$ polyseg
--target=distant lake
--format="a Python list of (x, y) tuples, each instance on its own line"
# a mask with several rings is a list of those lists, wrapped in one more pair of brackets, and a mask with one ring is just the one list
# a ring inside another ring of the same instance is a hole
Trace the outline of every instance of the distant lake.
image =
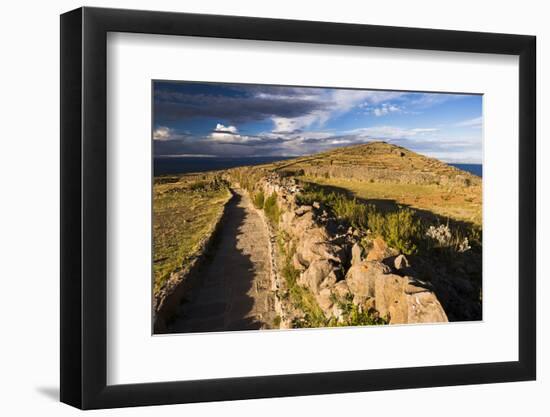
[(480, 164), (448, 164), (450, 165), (460, 169), (468, 172), (477, 176), (482, 177), (482, 165)]
[(181, 157), (154, 157), (154, 175), (179, 174), (195, 172), (201, 172), (226, 169), (242, 166), (253, 165), (257, 165), (269, 163), (290, 158), (286, 157), (270, 157), (266, 156), (260, 157), (202, 157), (185, 156)]
[[(282, 160), (291, 159), (287, 157), (276, 156), (272, 157), (267, 156), (259, 157), (203, 157), (184, 156), (180, 157), (154, 157), (154, 175), (181, 174), (195, 172), (202, 172), (227, 169), (242, 166), (264, 164)], [(448, 164), (471, 173), (482, 178), (482, 164)]]

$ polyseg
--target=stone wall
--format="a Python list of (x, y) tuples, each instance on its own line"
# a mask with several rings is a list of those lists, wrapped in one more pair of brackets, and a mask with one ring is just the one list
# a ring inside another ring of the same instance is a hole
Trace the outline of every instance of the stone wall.
[(444, 322), (449, 320), (429, 283), (418, 280), (409, 275), (410, 267), (406, 258), (395, 250), (387, 246), (383, 240), (375, 239), (371, 248), (367, 253), (359, 243), (362, 237), (359, 231), (347, 227), (330, 215), (321, 204), (314, 202), (312, 206), (298, 205), (296, 196), (302, 190), (293, 178), (284, 178), (274, 174), (268, 174), (257, 186), (267, 197), (275, 193), (281, 213), (277, 226), (278, 232), (286, 236), (284, 251), (292, 254), (292, 266), (300, 272), (297, 283), (310, 291), (327, 319), (342, 320), (341, 301), (350, 299), (361, 309), (375, 311), (382, 317), (388, 318), (391, 324)]

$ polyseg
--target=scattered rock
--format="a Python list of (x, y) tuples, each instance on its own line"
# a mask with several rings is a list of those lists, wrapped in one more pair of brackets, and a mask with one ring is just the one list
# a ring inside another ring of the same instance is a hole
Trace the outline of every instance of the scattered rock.
[(402, 254), (396, 257), (394, 261), (394, 265), (396, 270), (400, 270), (411, 267), (406, 257)]
[(300, 255), (297, 253), (295, 253), (292, 259), (292, 261), (293, 267), (299, 271), (304, 271), (308, 265), (305, 261), (301, 259)]
[(366, 260), (369, 261), (381, 261), (387, 258), (393, 256), (395, 256), (399, 253), (394, 249), (390, 248), (382, 238), (378, 237), (374, 239), (372, 249), (368, 252)]
[(298, 216), (301, 216), (306, 213), (312, 211), (313, 207), (308, 205), (304, 205), (299, 207), (295, 210), (295, 214)]
[(378, 276), (375, 280), (375, 302), (376, 308), (382, 317), (390, 317), (390, 324), (423, 323), (447, 322), (448, 319), (440, 303), (434, 293), (427, 288), (419, 287), (416, 282), (409, 277), (403, 277), (392, 274), (382, 276)]
[(305, 262), (310, 263), (318, 259), (330, 260), (338, 264), (342, 262), (344, 254), (342, 248), (338, 245), (330, 243), (326, 239), (320, 238), (320, 236), (312, 231), (312, 233), (309, 233), (299, 241), (296, 251)]
[(333, 300), (332, 293), (329, 288), (321, 289), (316, 297), (317, 303), (318, 301), (319, 306), (324, 312), (326, 317), (329, 318), (331, 315), (334, 304)]
[(313, 212), (309, 211), (294, 219), (291, 223), (286, 225), (286, 230), (294, 236), (300, 238), (309, 230), (317, 226), (314, 220)]
[(311, 290), (313, 294), (317, 294), (321, 288), (326, 288), (334, 285), (337, 280), (335, 273), (333, 270), (333, 266), (328, 260), (314, 260), (309, 266), (300, 276), (298, 279), (298, 284)]
[(361, 263), (362, 261), (363, 248), (357, 243), (355, 243), (352, 248), (351, 252), (352, 256), (351, 264), (354, 265)]
[(337, 298), (342, 300), (345, 299), (348, 294), (350, 294), (350, 291), (346, 281), (344, 280), (340, 280), (342, 281), (339, 281), (333, 286), (332, 291)]
[(362, 263), (353, 265), (346, 274), (346, 281), (349, 288), (354, 295), (361, 297), (374, 297), (374, 284), (375, 276), (379, 275), (388, 274), (391, 272), (390, 268), (385, 264), (375, 261), (368, 261)]

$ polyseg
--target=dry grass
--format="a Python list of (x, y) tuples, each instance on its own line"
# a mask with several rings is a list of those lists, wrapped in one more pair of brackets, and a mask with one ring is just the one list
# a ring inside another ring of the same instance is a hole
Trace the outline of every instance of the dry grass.
[(195, 174), (178, 177), (156, 177), (153, 188), (153, 256), (154, 292), (157, 293), (171, 273), (181, 268), (185, 265), (186, 260), (195, 255), (200, 246), (200, 242), (212, 233), (215, 222), (221, 214), (224, 206), (231, 196), (227, 185), (222, 182), (216, 182), (217, 177), (213, 174)]
[(358, 198), (371, 201), (380, 208), (391, 208), (397, 204), (409, 206), (418, 210), (426, 210), (444, 218), (470, 222), (481, 227), (482, 217), (482, 198), (481, 185), (473, 185), (468, 187), (450, 186), (444, 186), (432, 184), (400, 184), (369, 182), (357, 180), (350, 180), (342, 178), (301, 177), (304, 181), (326, 186), (344, 189), (349, 191)]
[(304, 181), (330, 187), (336, 187), (335, 191), (346, 191), (359, 199), (366, 200), (382, 210), (393, 210), (398, 205), (405, 205), (423, 212), (427, 215), (432, 214), (444, 219), (448, 218), (481, 226), (482, 220), (482, 183), (481, 178), (448, 165), (440, 161), (385, 142), (372, 142), (367, 144), (344, 147), (317, 154), (274, 163), (265, 168), (296, 176)]

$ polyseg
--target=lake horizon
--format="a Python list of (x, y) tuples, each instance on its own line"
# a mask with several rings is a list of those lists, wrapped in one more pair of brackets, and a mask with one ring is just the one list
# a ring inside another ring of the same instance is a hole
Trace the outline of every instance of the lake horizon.
[[(204, 172), (228, 169), (244, 166), (253, 166), (265, 164), (296, 158), (298, 156), (259, 156), (237, 157), (202, 156), (186, 155), (180, 156), (158, 156), (154, 157), (154, 176), (183, 174)], [(449, 165), (470, 173), (477, 176), (482, 177), (482, 164), (462, 163), (446, 163)]]

